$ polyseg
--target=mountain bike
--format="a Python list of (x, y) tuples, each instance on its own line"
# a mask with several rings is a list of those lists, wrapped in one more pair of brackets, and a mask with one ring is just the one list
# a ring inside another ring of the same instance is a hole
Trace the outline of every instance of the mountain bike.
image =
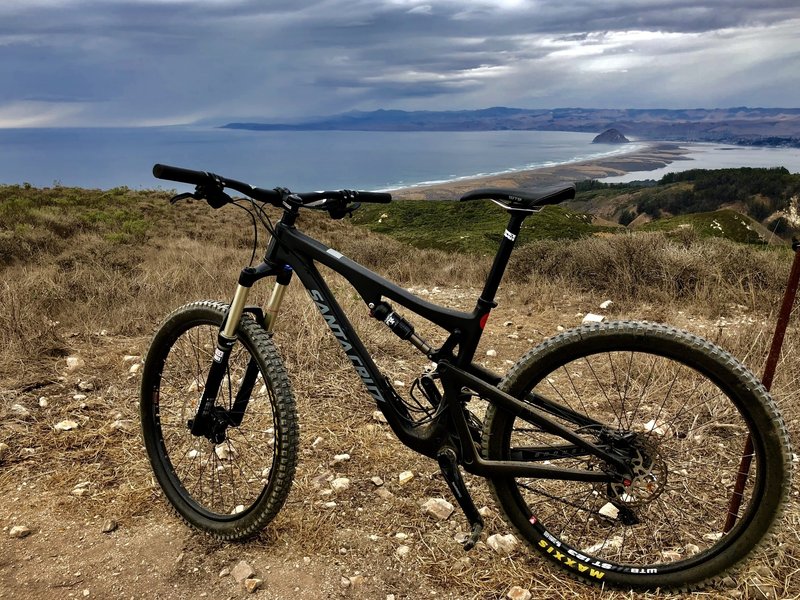
[[(157, 479), (170, 505), (188, 524), (221, 540), (246, 540), (270, 523), (287, 498), (298, 459), (298, 419), (290, 382), (271, 335), (287, 286), (296, 274), (397, 438), (411, 449), (435, 461), (471, 528), (464, 548), (472, 548), (480, 538), (484, 523), (464, 482), (462, 471), (485, 478), (504, 516), (528, 546), (573, 575), (594, 583), (638, 589), (685, 589), (707, 584), (741, 563), (774, 528), (789, 494), (790, 452), (787, 432), (772, 398), (758, 380), (728, 352), (690, 333), (656, 323), (624, 321), (586, 325), (563, 332), (528, 351), (502, 376), (475, 362), (476, 351), (523, 221), (543, 207), (574, 198), (574, 185), (532, 190), (479, 189), (466, 194), (461, 201), (490, 200), (508, 213), (509, 220), (484, 286), (471, 313), (429, 303), (297, 229), (301, 210), (325, 211), (336, 220), (354, 212), (362, 203), (389, 203), (390, 194), (347, 190), (305, 193), (261, 188), (206, 172), (155, 165), (155, 177), (194, 185), (196, 190), (173, 197), (202, 199), (216, 209), (232, 203), (247, 209), (271, 234), (262, 263), (242, 268), (231, 303), (205, 300), (183, 305), (168, 316), (152, 340), (142, 371), (140, 412), (145, 447)], [(345, 277), (374, 318), (421, 353), (428, 365), (403, 397), (378, 368), (317, 268), (320, 264)], [(423, 338), (392, 302), (440, 328), (443, 341), (439, 346)], [(247, 305), (248, 291), (262, 278), (275, 281), (266, 307)], [(734, 487), (747, 436), (752, 440), (751, 465), (745, 485)], [(273, 224), (266, 208), (279, 208), (281, 217)], [(480, 418), (471, 408), (477, 401), (487, 406)], [(235, 201), (225, 189), (244, 195)], [(727, 526), (731, 505), (735, 513)]]

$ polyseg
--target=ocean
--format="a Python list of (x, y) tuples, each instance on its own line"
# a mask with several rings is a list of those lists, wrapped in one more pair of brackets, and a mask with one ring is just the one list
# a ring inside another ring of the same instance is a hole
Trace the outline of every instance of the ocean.
[[(630, 152), (642, 144), (615, 145), (591, 144), (594, 134), (569, 132), (503, 131), (460, 132), (252, 131), (187, 126), (183, 127), (126, 128), (0, 129), (0, 184), (30, 184), (41, 187), (58, 185), (105, 189), (122, 186), (138, 189), (172, 189), (181, 185), (154, 179), (150, 171), (156, 162), (213, 172), (263, 187), (287, 187), (296, 191), (342, 188), (380, 190), (523, 170)], [(800, 171), (800, 150), (742, 148), (695, 144), (703, 151), (692, 151), (694, 160), (672, 163), (673, 170), (718, 165), (723, 157), (728, 161), (724, 166), (787, 166), (792, 172)], [(656, 171), (635, 173), (628, 177), (635, 179), (661, 176)]]
[(356, 189), (377, 190), (520, 170), (620, 153), (630, 149), (611, 145), (591, 144), (592, 134), (565, 132), (508, 131), (468, 132), (379, 132), (333, 131), (267, 132), (193, 127), (161, 127), (120, 129), (96, 128), (68, 129), (0, 129), (0, 184), (21, 184), (25, 182), (41, 187), (55, 184), (103, 189), (122, 186), (139, 189), (173, 189), (174, 184), (154, 179), (151, 172), (154, 162), (217, 173), (262, 187), (286, 187), (296, 191), (327, 189)]

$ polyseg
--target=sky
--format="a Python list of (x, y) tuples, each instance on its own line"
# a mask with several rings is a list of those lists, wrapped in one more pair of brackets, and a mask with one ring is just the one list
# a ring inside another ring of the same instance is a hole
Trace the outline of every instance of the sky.
[(799, 107), (800, 101), (800, 4), (797, 0), (81, 0), (0, 0), (0, 127), (147, 126), (195, 123), (221, 124), (233, 120), (286, 121), (299, 118), (381, 108), (413, 110), (449, 110), (507, 106), (525, 108), (585, 107), (594, 108)]

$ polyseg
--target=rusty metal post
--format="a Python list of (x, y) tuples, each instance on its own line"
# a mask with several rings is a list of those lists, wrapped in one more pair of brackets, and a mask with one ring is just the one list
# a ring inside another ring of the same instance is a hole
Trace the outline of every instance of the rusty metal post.
[[(800, 241), (793, 239), (792, 248), (795, 253), (782, 304), (779, 312), (775, 331), (762, 378), (762, 382), (766, 389), (770, 390), (772, 385), (786, 331), (794, 304), (800, 279)], [(735, 525), (742, 502), (744, 490), (753, 458), (753, 446), (751, 437), (748, 433), (733, 493), (729, 503), (728, 512), (723, 532), (728, 533)]]

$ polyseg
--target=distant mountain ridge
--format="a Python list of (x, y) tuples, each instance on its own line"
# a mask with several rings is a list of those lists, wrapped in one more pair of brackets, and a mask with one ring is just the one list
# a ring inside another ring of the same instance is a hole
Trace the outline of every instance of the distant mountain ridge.
[(412, 111), (394, 110), (358, 111), (294, 122), (231, 122), (222, 128), (271, 131), (342, 130), (361, 131), (477, 131), (512, 130), (569, 131), (596, 133), (615, 128), (626, 136), (642, 139), (689, 141), (705, 141), (760, 145), (800, 147), (800, 108), (751, 108), (745, 107), (702, 109), (602, 109), (580, 108), (531, 109), (502, 107), (494, 107), (478, 110), (438, 111)]

